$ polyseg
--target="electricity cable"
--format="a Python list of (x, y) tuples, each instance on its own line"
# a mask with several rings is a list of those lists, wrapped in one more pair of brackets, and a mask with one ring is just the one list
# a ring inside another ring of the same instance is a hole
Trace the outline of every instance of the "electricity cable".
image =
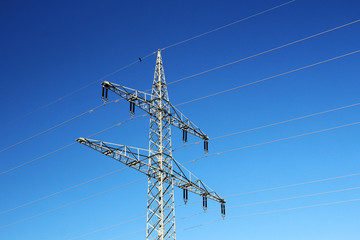
[(146, 231), (146, 229), (140, 229), (142, 230), (135, 231), (131, 233), (125, 234), (114, 238), (108, 239), (111, 240), (115, 240), (128, 236), (141, 232)]
[[(203, 157), (193, 160), (191, 161), (193, 162), (203, 158), (206, 157), (210, 156), (223, 154), (223, 153), (231, 151), (236, 151), (242, 149), (258, 146), (276, 142), (290, 139), (303, 136), (317, 133), (331, 130), (339, 128), (354, 125), (359, 123), (352, 123), (354, 124), (349, 124), (333, 128), (329, 129), (322, 130), (304, 134), (299, 135), (282, 139), (280, 139), (268, 142), (257, 144), (249, 146), (243, 147), (237, 149), (229, 150), (224, 152), (207, 155)], [(317, 66), (318, 64), (327, 62), (331, 60), (337, 59), (340, 57), (349, 56), (349, 54), (352, 54), (360, 51), (360, 50), (354, 52), (343, 55), (327, 60), (321, 62), (316, 64)], [(335, 109), (322, 112), (321, 112), (321, 114), (324, 113), (341, 109), (352, 106), (356, 106), (358, 104), (354, 104), (348, 106), (342, 107)], [(299, 119), (320, 114), (320, 113), (316, 113), (316, 114), (309, 115), (302, 117), (296, 119)], [(287, 121), (283, 121), (283, 122), (294, 121), (292, 120), (288, 120)], [(53, 152), (56, 152), (62, 150), (60, 149), (57, 150)], [(310, 65), (308, 66), (314, 66), (314, 64)], [(35, 161), (33, 160), (28, 163)], [(291, 71), (289, 72), (295, 72), (293, 71), (295, 70)], [(46, 156), (49, 155), (48, 153)], [(0, 175), (3, 174), (2, 172)], [(302, 70), (304, 68), (303, 66)], [(64, 148), (65, 147), (61, 148), (64, 149)], [(141, 117), (143, 116), (138, 116)]]
[[(203, 158), (215, 155), (219, 155), (225, 153), (239, 150), (252, 147), (263, 145), (267, 144), (281, 141), (299, 137), (308, 135), (322, 132), (327, 131), (333, 130), (339, 128), (350, 126), (360, 123), (358, 121), (357, 123), (347, 124), (345, 125), (332, 128), (318, 131), (316, 131), (309, 133), (298, 135), (286, 138), (274, 140), (274, 141), (267, 142), (253, 145), (243, 147), (218, 153), (207, 155), (197, 159), (190, 161), (193, 162), (197, 161)], [(53, 152), (54, 153), (63, 149), (67, 147), (70, 147), (68, 146), (70, 145), (66, 146)], [(325, 111), (323, 112), (328, 112), (332, 110), (327, 110), (329, 111)], [(351, 106), (355, 106), (356, 104), (352, 105), (348, 105)], [(337, 59), (338, 57), (334, 58), (331, 59)], [(29, 162), (28, 163), (35, 161), (33, 160)], [(328, 62), (326, 61), (322, 61), (322, 63), (324, 62)], [(343, 107), (341, 108), (337, 108), (340, 109), (345, 108)], [(48, 156), (49, 154), (45, 155)], [(5, 172), (9, 172), (9, 169), (8, 171)], [(0, 175), (3, 174), (2, 172)], [(345, 55), (348, 56), (348, 54)], [(24, 165), (23, 163), (22, 167)], [(143, 116), (138, 116), (141, 117)]]
[[(7, 173), (11, 172), (19, 168), (27, 165), (48, 156), (65, 149), (77, 143), (75, 142), (60, 148), (51, 152), (29, 161), (21, 164), (17, 166), (0, 173), (0, 176)], [(99, 134), (109, 130), (115, 127), (121, 126), (123, 124), (129, 121), (146, 116), (146, 114), (145, 114), (143, 115), (142, 115), (130, 118), (126, 120), (116, 124), (112, 126), (102, 130), (94, 134), (88, 136), (88, 137), (92, 137)]]
[(268, 144), (296, 138), (310, 135), (314, 134), (321, 133), (346, 127), (352, 126), (360, 124), (360, 120), (359, 122), (356, 122), (343, 125), (337, 126), (330, 128), (315, 131), (297, 135), (284, 138), (282, 138), (270, 141), (242, 147), (224, 151), (222, 152), (215, 153), (206, 155), (199, 158), (193, 160), (188, 162), (195, 162), (201, 159), (213, 156), (223, 155), (222, 154), (236, 151), (254, 147), (261, 146)]
[(0, 153), (8, 150), (21, 144), (26, 142), (30, 140), (46, 133), (59, 127), (68, 123), (85, 115), (91, 113), (96, 110), (102, 107), (110, 104), (116, 102), (120, 101), (119, 100), (115, 100), (110, 102), (104, 103), (93, 108), (76, 116), (69, 119), (56, 125), (45, 130), (30, 137), (20, 141), (16, 143), (1, 150), (0, 149)]
[(235, 87), (222, 91), (202, 97), (198, 98), (176, 105), (177, 106), (179, 106), (194, 102), (201, 100), (218, 95), (232, 91), (245, 87), (259, 83), (272, 79), (282, 76), (292, 73), (302, 70), (306, 69), (325, 63), (332, 61), (349, 56), (360, 52), (360, 50), (357, 50), (352, 52), (335, 57), (325, 60), (312, 64), (302, 67), (289, 71), (279, 74), (269, 77), (265, 78), (252, 82)]
[[(112, 172), (106, 174), (88, 181), (76, 185), (60, 191), (30, 202), (21, 205), (11, 209), (1, 212), (0, 215), (6, 213), (10, 212), (16, 209), (27, 206), (29, 205), (40, 201), (67, 191), (86, 184), (105, 177), (113, 174), (120, 171), (124, 170), (125, 168)], [(253, 145), (226, 151), (220, 153), (216, 153), (208, 155), (205, 156), (185, 163), (186, 164), (194, 162), (206, 157), (215, 155), (219, 155), (230, 151), (234, 151), (246, 148), (253, 147), (270, 143), (289, 139), (297, 137), (304, 136), (316, 133), (332, 130), (342, 127), (355, 125), (353, 124), (347, 124), (345, 125), (344, 125), (327, 129), (304, 134), (298, 135), (291, 137), (276, 140), (264, 143)], [(308, 184), (311, 183), (326, 181), (331, 180), (348, 177), (356, 176), (360, 175), (360, 173), (357, 173), (353, 174), (326, 179), (318, 180), (302, 183), (295, 184), (284, 186), (276, 187), (268, 189), (258, 190), (253, 192), (245, 193), (240, 194), (240, 195), (244, 195), (252, 193), (260, 192), (290, 187)], [(119, 124), (115, 125), (113, 126), (119, 126), (117, 125)], [(226, 196), (229, 197), (233, 197), (231, 196)], [(360, 122), (356, 123), (356, 124), (360, 123)], [(138, 116), (141, 117), (143, 116)]]
[[(183, 229), (178, 232), (180, 232), (207, 225), (213, 223), (219, 222), (220, 221), (229, 220), (242, 217), (246, 217), (260, 215), (273, 213), (290, 211), (292, 210), (303, 209), (313, 207), (325, 206), (351, 202), (360, 201), (360, 199), (351, 199), (349, 200), (345, 200), (341, 201), (324, 203), (320, 204), (302, 206), (298, 207), (283, 209), (269, 211), (250, 214), (239, 215), (239, 216), (228, 217), (224, 219), (220, 219), (202, 224), (197, 225)], [(121, 237), (130, 235), (146, 230), (144, 229), (138, 231), (110, 239), (111, 240), (120, 239)], [(179, 219), (179, 220), (183, 220), (192, 217), (205, 213), (203, 212), (198, 212), (200, 213), (190, 215)], [(325, 193), (321, 193), (313, 194), (314, 196), (317, 195), (331, 193), (329, 192), (323, 192)], [(230, 209), (234, 208), (238, 208), (246, 205), (239, 205), (241, 206), (230, 207)], [(304, 196), (293, 197), (295, 198), (306, 197), (311, 195), (302, 195)], [(279, 199), (277, 200), (272, 200), (275, 201), (282, 201), (286, 199)], [(207, 212), (215, 211), (219, 211), (217, 210), (210, 210)], [(345, 191), (348, 189), (344, 189), (343, 191)], [(254, 203), (257, 204), (262, 204), (260, 203)], [(262, 203), (266, 203), (268, 202), (264, 202)], [(337, 191), (332, 191), (335, 192)]]
[[(348, 188), (335, 190), (317, 193), (303, 195), (285, 198), (270, 200), (266, 201), (258, 202), (253, 203), (245, 204), (234, 206), (227, 207), (227, 209), (243, 208), (244, 207), (254, 206), (264, 204), (291, 200), (303, 198), (318, 196), (328, 194), (336, 193), (354, 190), (360, 189), (360, 187), (351, 187), (353, 188)], [(204, 211), (198, 213), (180, 218), (180, 220), (186, 219), (191, 217), (199, 215), (204, 213)], [(219, 210), (217, 209), (214, 209), (210, 210), (205, 211), (207, 212), (214, 212)], [(234, 194), (236, 195), (231, 195), (232, 197), (236, 196), (239, 196), (239, 194)], [(225, 196), (225, 198), (230, 198), (229, 196)]]
[[(56, 103), (81, 91), (95, 84), (100, 82), (113, 75), (121, 71), (126, 69), (135, 64), (139, 62), (139, 60), (137, 60), (108, 74), (84, 86), (65, 95), (55, 100), (44, 105), (39, 107), (36, 109), (10, 121), (5, 123), (4, 124), (0, 126), (0, 128), (2, 128), (7, 125), (22, 119), (32, 114), (48, 107)], [(141, 57), (142, 60), (147, 58), (151, 56), (156, 53), (156, 51), (154, 52), (149, 54), (143, 57)]]
[[(338, 59), (354, 54), (360, 52), (360, 50), (358, 50), (346, 54), (329, 59), (309, 65), (296, 69), (280, 74), (253, 82), (222, 91), (189, 101), (176, 105), (179, 106), (184, 105), (186, 104), (201, 100), (214, 96), (242, 88), (248, 86), (269, 80), (278, 77), (309, 68), (317, 65)], [(65, 121), (62, 123), (44, 131), (40, 133), (36, 134), (32, 136), (8, 147), (1, 150), (0, 149), (0, 153), (23, 143), (34, 138), (54, 129), (69, 122), (78, 118), (88, 113), (90, 113), (100, 107), (104, 106), (104, 104), (103, 104), (77, 116)], [(222, 66), (211, 69), (204, 72), (186, 77), (186, 79), (196, 76), (218, 69), (225, 66), (226, 65), (222, 65)], [(332, 31), (341, 27), (347, 26), (356, 22), (359, 22), (360, 20), (359, 20), (343, 25), (334, 29), (332, 29)], [(169, 85), (173, 83), (178, 82), (181, 80), (185, 80), (185, 79), (181, 79), (173, 82), (168, 83), (167, 85)], [(120, 100), (116, 100), (111, 102), (106, 103), (106, 104), (110, 104), (110, 103), (119, 101)], [(329, 32), (331, 30), (329, 30), (325, 32)], [(309, 39), (311, 37), (309, 37), (305, 39)], [(301, 40), (299, 40), (295, 42), (299, 42)]]
[[(307, 115), (289, 119), (287, 120), (282, 121), (261, 126), (249, 129), (236, 132), (227, 134), (222, 136), (215, 137), (208, 140), (209, 141), (215, 140), (232, 136), (257, 130), (269, 127), (276, 126), (282, 124), (291, 122), (308, 118), (336, 111), (358, 106), (360, 105), (360, 102), (357, 103), (348, 105), (332, 109), (319, 112)], [(196, 141), (198, 142), (188, 143), (173, 149), (173, 152), (181, 148), (192, 145), (201, 143), (204, 141)]]
[(310, 181), (303, 182), (301, 183), (286, 185), (275, 187), (262, 189), (248, 192), (232, 195), (227, 196), (227, 197), (231, 197), (240, 196), (251, 194), (263, 192), (275, 190), (287, 188), (299, 186), (316, 183), (334, 180), (346, 178), (351, 177), (360, 176), (360, 173), (355, 173), (351, 174), (339, 176), (329, 178), (321, 179)]
[[(215, 96), (224, 93), (228, 92), (247, 86), (257, 83), (258, 83), (271, 79), (282, 76), (312, 67), (325, 63), (338, 59), (355, 54), (360, 52), (360, 50), (357, 50), (352, 52), (335, 57), (325, 60), (312, 64), (299, 68), (279, 74), (270, 77), (264, 78), (260, 80), (246, 84), (242, 85), (229, 89), (212, 94), (185, 102), (181, 103), (175, 106), (179, 106), (194, 102)], [(68, 120), (64, 122), (44, 131), (24, 140), (17, 143), (0, 151), (0, 153), (3, 151), (7, 150), (20, 144), (31, 139), (51, 130), (68, 122), (72, 120)], [(75, 119), (79, 117), (88, 113), (92, 112), (94, 109), (92, 109), (73, 118), (71, 119)], [(105, 104), (109, 104), (115, 102), (117, 102), (121, 99), (119, 99), (112, 101)], [(100, 107), (106, 105), (104, 104), (94, 108), (96, 109)]]
[[(79, 236), (74, 237), (67, 240), (72, 240), (82, 238), (99, 232), (111, 229), (119, 226), (122, 225), (129, 223), (145, 218), (145, 216), (140, 217), (136, 218), (123, 222), (107, 227), (102, 228), (88, 233), (83, 234)], [(130, 234), (132, 234), (131, 232)], [(125, 234), (124, 236), (126, 236)]]
[(170, 48), (184, 43), (198, 38), (209, 34), (228, 27), (233, 25), (244, 21), (255, 17), (271, 11), (279, 8), (294, 2), (297, 0), (292, 0), (268, 9), (257, 13), (247, 17), (237, 20), (233, 22), (219, 27), (195, 36), (189, 38), (170, 45), (163, 48), (161, 50), (169, 49)]
[[(0, 227), (0, 229), (1, 229), (20, 223), (43, 215), (72, 205), (92, 198), (112, 191), (117, 189), (140, 181), (146, 179), (146, 177), (137, 180), (133, 182), (102, 192), (91, 196), (62, 206), (33, 216), (13, 223)], [(312, 194), (310, 194), (299, 196), (274, 200), (243, 205), (232, 207), (230, 208), (235, 208), (248, 206), (261, 204), (279, 201), (283, 201), (288, 200), (299, 198), (314, 196), (326, 194), (339, 192), (352, 190), (359, 189), (360, 187), (352, 187), (354, 188), (349, 188), (330, 191)], [(72, 238), (73, 239), (79, 238), (85, 236), (108, 229), (124, 224), (125, 223), (121, 223), (112, 226), (103, 228), (92, 232), (90, 233), (84, 234), (78, 237)], [(229, 196), (226, 198), (244, 195), (242, 192), (242, 194), (238, 194)], [(325, 181), (323, 180), (316, 180), (318, 181), (306, 182), (308, 183), (312, 183), (320, 181)], [(347, 175), (347, 177), (349, 176), (360, 175), (360, 173), (358, 174)], [(125, 169), (126, 168), (124, 168), (114, 172), (114, 173)], [(299, 185), (301, 184), (297, 184), (293, 185), (289, 185), (287, 186), (292, 186)], [(128, 222), (136, 221), (134, 220), (135, 219), (127, 221)], [(337, 177), (335, 178), (330, 178), (333, 179), (337, 179), (341, 177)], [(87, 182), (80, 185), (83, 185), (90, 182), (90, 181)], [(99, 179), (98, 177), (97, 179), (90, 180), (93, 181)], [(274, 189), (278, 189), (279, 187), (275, 188), (271, 188)], [(258, 191), (253, 191), (256, 192), (260, 192)], [(105, 177), (106, 175), (102, 176)], [(325, 179), (328, 180), (330, 179)]]
[(94, 178), (90, 180), (84, 182), (67, 188), (49, 195), (40, 198), (26, 203), (10, 209), (2, 212), (0, 212), (0, 215), (11, 212), (17, 209), (30, 205), (35, 203), (49, 198), (65, 192), (76, 188), (84, 185), (95, 181), (111, 175), (122, 171), (127, 169), (129, 168), (126, 167), (119, 169), (106, 174), (99, 177)]
[(177, 231), (180, 232), (207, 225), (218, 222), (228, 220), (239, 218), (268, 214), (275, 213), (290, 211), (296, 210), (309, 208), (316, 207), (333, 205), (337, 204), (353, 202), (360, 201), (360, 199), (351, 199), (349, 200), (339, 201), (335, 202), (331, 202), (319, 204), (302, 206), (298, 207), (283, 209), (276, 210), (263, 212), (256, 213), (250, 214), (239, 215), (239, 216), (228, 217), (225, 219), (220, 219), (202, 224), (201, 224), (187, 228)]
[[(38, 111), (48, 107), (52, 105), (85, 89), (109, 77), (114, 75), (119, 72), (128, 68), (135, 64), (140, 62), (145, 59), (155, 54), (156, 51), (149, 54), (139, 58), (139, 59), (124, 66), (92, 82), (57, 99), (42, 106), (41, 106), (34, 110), (19, 117), (0, 126), (0, 128), (17, 121), (22, 119)], [(252, 15), (233, 22), (219, 27), (206, 32), (195, 36), (170, 45), (165, 47), (161, 48), (161, 50), (165, 50), (184, 43), (198, 38), (209, 34), (228, 27), (241, 22), (255, 17), (289, 4), (297, 0), (293, 0), (288, 2), (287, 2), (268, 9)]]
[(303, 41), (328, 33), (351, 25), (360, 22), (360, 19), (353, 21), (334, 28), (306, 37), (274, 48), (255, 54), (235, 61), (219, 66), (206, 70), (202, 72), (191, 75), (168, 83), (167, 85), (169, 85), (189, 79), (207, 73), (235, 64), (261, 55), (278, 50), (285, 47), (290, 46)]
[(109, 192), (116, 190), (121, 188), (138, 182), (146, 178), (142, 178), (126, 184), (122, 185), (116, 187), (102, 192), (82, 199), (65, 205), (61, 206), (57, 208), (46, 211), (36, 215), (11, 223), (0, 227), (0, 230), (17, 224), (24, 222), (49, 213), (59, 210), (72, 205), (82, 202)]

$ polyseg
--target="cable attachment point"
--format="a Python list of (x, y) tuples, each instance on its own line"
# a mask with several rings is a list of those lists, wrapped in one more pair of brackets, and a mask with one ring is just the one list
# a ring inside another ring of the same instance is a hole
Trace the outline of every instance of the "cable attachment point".
[(108, 88), (106, 88), (103, 84), (102, 89), (102, 99), (104, 102), (104, 104), (107, 100), (108, 96)]
[(183, 130), (183, 142), (186, 143), (187, 141), (187, 132), (185, 128)]
[(186, 204), (188, 201), (188, 189), (183, 189), (183, 197), (185, 205), (186, 205)]
[(130, 102), (130, 114), (132, 117), (135, 113), (135, 103), (131, 101)]
[(205, 213), (207, 209), (207, 197), (205, 196), (203, 196), (203, 207)]
[(225, 204), (223, 203), (221, 203), (221, 213), (223, 220), (225, 217)]
[(204, 143), (204, 151), (206, 155), (208, 152), (208, 140), (205, 140)]

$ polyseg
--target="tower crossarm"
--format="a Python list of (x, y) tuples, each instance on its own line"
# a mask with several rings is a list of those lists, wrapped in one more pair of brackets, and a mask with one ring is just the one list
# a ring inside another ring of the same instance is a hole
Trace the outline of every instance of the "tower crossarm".
[(207, 198), (218, 202), (223, 204), (227, 202), (217, 194), (217, 193), (207, 186), (198, 178), (183, 166), (174, 159), (173, 158), (173, 162), (177, 165), (173, 167), (173, 169), (174, 185), (182, 189), (187, 190), (194, 193)]
[(105, 90), (106, 94), (105, 95), (103, 90), (103, 99), (104, 97), (106, 101), (107, 99), (107, 90), (110, 90), (121, 97), (140, 108), (149, 114), (150, 114), (150, 110), (152, 106), (151, 102), (151, 96), (153, 95), (137, 90), (133, 89), (123, 86), (106, 81), (105, 80), (102, 84), (104, 90)]
[(123, 145), (104, 142), (102, 141), (83, 138), (78, 138), (76, 141), (89, 147), (124, 164), (130, 167), (147, 174), (148, 170), (148, 159), (149, 157), (148, 150), (139, 148), (131, 147)]
[[(116, 94), (135, 105), (149, 114), (151, 114), (150, 108), (156, 108), (155, 104), (153, 104), (155, 97), (152, 98), (152, 95), (144, 92), (126, 87), (106, 81), (102, 83), (102, 85), (106, 92), (108, 89), (112, 91)], [(207, 135), (205, 134), (192, 122), (174, 106), (169, 102), (165, 100), (170, 106), (170, 112), (166, 112), (171, 118), (170, 124), (178, 128), (202, 139), (205, 141), (209, 139)], [(105, 95), (105, 99), (107, 98), (107, 94), (102, 94)]]
[(174, 166), (172, 172), (167, 172), (163, 169), (159, 169), (157, 166), (149, 165), (148, 161), (149, 157), (152, 157), (148, 150), (117, 144), (109, 143), (97, 140), (82, 138), (78, 138), (76, 141), (89, 147), (124, 164), (143, 173), (152, 178), (157, 178), (156, 172), (162, 171), (165, 175), (165, 181), (169, 183), (173, 182), (174, 185), (180, 188), (221, 203), (225, 203), (225, 200), (208, 187), (199, 179), (179, 163), (173, 159)]
[(204, 140), (205, 141), (209, 140), (209, 137), (204, 133), (191, 121), (174, 106), (170, 103), (171, 107), (171, 124), (176, 127), (177, 127), (182, 130), (192, 134)]

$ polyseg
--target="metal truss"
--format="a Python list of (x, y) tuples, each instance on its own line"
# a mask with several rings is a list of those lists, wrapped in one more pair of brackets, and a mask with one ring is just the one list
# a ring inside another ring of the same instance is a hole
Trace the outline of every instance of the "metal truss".
[(150, 117), (149, 146), (149, 150), (137, 148), (95, 140), (82, 138), (77, 139), (77, 141), (132, 168), (137, 170), (147, 175), (148, 179), (147, 220), (146, 240), (159, 240), (176, 239), (175, 219), (174, 186), (183, 189), (184, 199), (186, 204), (188, 197), (188, 190), (203, 197), (203, 206), (205, 211), (207, 207), (207, 198), (221, 203), (221, 212), (224, 217), (225, 213), (225, 200), (208, 187), (199, 179), (175, 160), (172, 156), (171, 137), (171, 125), (183, 130), (183, 140), (187, 142), (187, 132), (204, 140), (204, 148), (206, 153), (208, 149), (208, 136), (205, 134), (183, 114), (170, 103), (165, 78), (160, 50), (158, 50), (153, 85), (151, 94), (126, 87), (106, 81), (102, 83), (102, 97), (105, 102), (107, 99), (109, 90), (130, 102), (130, 113), (134, 115), (136, 106), (148, 113)]
[[(149, 177), (156, 178), (156, 172), (161, 170), (157, 167), (149, 164), (149, 158), (154, 156), (154, 154), (145, 149), (138, 148), (95, 140), (83, 138), (80, 138), (76, 141), (87, 146), (126, 165), (145, 174)], [(193, 174), (174, 159), (172, 159), (174, 165), (172, 174), (166, 172), (166, 182), (180, 188), (185, 189), (198, 195), (205, 196), (209, 199), (216, 201), (220, 203), (225, 203), (225, 201)], [(169, 179), (173, 179), (172, 183)]]
[[(206, 141), (210, 138), (205, 134), (193, 123), (183, 114), (174, 106), (166, 99), (162, 99), (164, 104), (169, 106), (169, 109), (161, 109), (156, 106), (156, 98), (152, 98), (153, 95), (116, 84), (105, 81), (102, 84), (104, 91), (110, 90), (131, 103), (148, 113), (150, 116), (155, 113), (150, 110), (153, 109), (158, 111), (162, 110), (164, 115), (169, 115), (171, 118), (170, 124), (181, 129), (186, 129), (186, 131)], [(104, 100), (107, 100), (107, 94), (104, 93)]]

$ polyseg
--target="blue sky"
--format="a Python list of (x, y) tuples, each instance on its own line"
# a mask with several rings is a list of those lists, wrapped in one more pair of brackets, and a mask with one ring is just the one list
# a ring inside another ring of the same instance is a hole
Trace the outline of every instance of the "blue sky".
[[(0, 173), (72, 143), (76, 138), (88, 136), (129, 118), (128, 103), (122, 102), (108, 105), (6, 151), (1, 150), (102, 104), (100, 81), (68, 97), (62, 97), (156, 50), (286, 2), (277, 0), (231, 1), (19, 1), (0, 2), (0, 25), (2, 30), (0, 68), (2, 76), (0, 132), (1, 136)], [(185, 217), (202, 212), (201, 202), (176, 207), (178, 239), (265, 239), (269, 240), (332, 239), (360, 239), (358, 215), (360, 205), (359, 201), (285, 211), (281, 210), (359, 199), (360, 189), (356, 189), (295, 199), (235, 208), (235, 206), (338, 190), (360, 187), (360, 175), (327, 181), (227, 198), (229, 196), (258, 190), (359, 173), (359, 124), (338, 129), (208, 157), (186, 166), (196, 175), (227, 200), (227, 217), (225, 221), (213, 222), (221, 218), (219, 204), (209, 201), (209, 212), (181, 220)], [(358, 95), (360, 85), (358, 69), (360, 57), (358, 53), (310, 68), (199, 101), (180, 106), (180, 110), (194, 122), (211, 138), (311, 114), (360, 102)], [(272, 11), (163, 51), (162, 53), (167, 83), (360, 19), (360, 2), (353, 0), (297, 1)], [(360, 49), (360, 22), (329, 33), (199, 76), (168, 86), (170, 99), (174, 104), (178, 104), (355, 51)], [(146, 215), (146, 180), (141, 180), (130, 185), (8, 227), (0, 229), (0, 239), (13, 240), (53, 239), (66, 240)], [(61, 151), (0, 176), (1, 198), (0, 213), (124, 167), (119, 163), (79, 144), (75, 144)], [(210, 154), (262, 143), (352, 123), (359, 122), (359, 107), (355, 106), (326, 114), (211, 141), (209, 145)], [(134, 182), (145, 177), (131, 168), (24, 207), (0, 215), (0, 227), (26, 219), (119, 186)], [(98, 135), (95, 139), (144, 148), (148, 147), (149, 118), (138, 118)], [(153, 55), (105, 80), (141, 90), (149, 89), (152, 83), (155, 59)], [(143, 218), (78, 239), (114, 239), (133, 232), (139, 232), (118, 239), (145, 239), (146, 220)], [(201, 145), (191, 145), (175, 151), (174, 156), (179, 162), (184, 163), (204, 155)], [(183, 146), (181, 132), (173, 128), (173, 148)], [(176, 205), (182, 205), (182, 191), (176, 190)], [(199, 196), (189, 194), (190, 202), (201, 200)], [(189, 135), (188, 142), (197, 142), (196, 138)], [(53, 101), (53, 105), (36, 110)], [(137, 109), (136, 116), (142, 115), (141, 110)], [(111, 93), (110, 100), (117, 99)], [(191, 227), (211, 223), (200, 227)]]

